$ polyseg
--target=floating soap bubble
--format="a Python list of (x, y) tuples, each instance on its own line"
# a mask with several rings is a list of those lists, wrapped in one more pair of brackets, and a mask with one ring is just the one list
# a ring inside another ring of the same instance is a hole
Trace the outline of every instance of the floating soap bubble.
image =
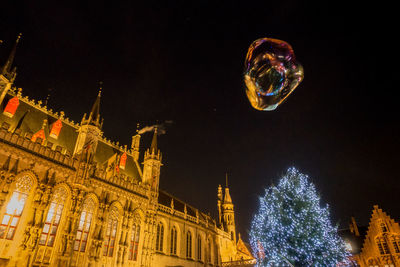
[(293, 49), (288, 43), (280, 40), (268, 38), (262, 38), (253, 42), (249, 47), (245, 62), (244, 80), (246, 87), (246, 94), (252, 106), (258, 110), (275, 110), (289, 96), (302, 80), (304, 75), (302, 66), (296, 61)]

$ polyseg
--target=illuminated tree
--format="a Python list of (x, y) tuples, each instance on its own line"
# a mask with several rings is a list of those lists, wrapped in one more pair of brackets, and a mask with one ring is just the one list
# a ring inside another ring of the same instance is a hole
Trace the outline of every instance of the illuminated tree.
[(337, 227), (332, 226), (329, 216), (328, 206), (324, 207), (320, 205), (320, 199), (313, 184), (309, 181), (308, 176), (302, 174), (294, 168), (289, 168), (286, 173), (280, 180), (278, 185), (267, 188), (265, 196), (259, 198), (260, 202), (260, 206), (258, 212), (253, 219), (250, 232), (250, 241), (260, 266), (336, 266), (337, 263), (342, 263), (346, 262), (349, 255), (345, 247), (343, 240), (337, 235)]

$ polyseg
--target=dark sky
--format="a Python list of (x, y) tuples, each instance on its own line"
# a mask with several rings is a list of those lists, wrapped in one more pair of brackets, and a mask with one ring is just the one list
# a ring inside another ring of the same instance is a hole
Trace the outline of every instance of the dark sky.
[[(159, 139), (164, 161), (161, 177), (161, 188), (205, 211), (210, 210), (215, 216), (217, 185), (225, 183), (225, 172), (229, 173), (229, 184), (236, 211), (239, 230), (245, 235), (258, 204), (258, 196), (290, 166), (294, 166), (311, 177), (322, 197), (322, 202), (330, 204), (333, 222), (346, 226), (352, 214), (363, 224), (367, 223), (374, 204), (378, 204), (396, 220), (400, 218), (399, 170), (399, 106), (396, 93), (399, 89), (398, 51), (393, 7), (366, 3), (349, 5), (349, 1), (316, 4), (305, 1), (265, 1), (132, 1), (125, 3), (92, 1), (75, 3), (31, 1), (18, 5), (4, 4), (0, 21), (0, 58), (3, 63), (18, 33), (24, 33), (15, 60), (18, 70), (16, 86), (23, 88), (24, 93), (38, 100), (47, 98), (48, 89), (52, 88), (49, 106), (54, 110), (64, 110), (71, 119), (80, 121), (84, 112), (88, 112), (97, 94), (99, 80), (104, 82), (101, 113), (104, 118), (104, 134), (111, 139), (129, 145), (138, 122), (143, 126), (170, 120), (175, 121)], [(270, 37), (285, 40), (291, 44), (305, 71), (305, 79), (284, 104), (274, 111), (263, 112), (252, 109), (246, 97), (243, 85), (243, 62), (249, 45), (259, 37)], [(150, 145), (151, 134), (142, 136), (142, 151)]]

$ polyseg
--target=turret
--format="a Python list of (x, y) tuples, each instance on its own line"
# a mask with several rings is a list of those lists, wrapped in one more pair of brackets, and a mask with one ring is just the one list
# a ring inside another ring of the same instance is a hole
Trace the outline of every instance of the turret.
[(222, 218), (222, 202), (223, 200), (222, 189), (221, 185), (218, 186), (217, 195), (217, 199), (218, 197), (217, 203), (219, 224), (220, 227), (223, 227)]
[(133, 158), (134, 158), (137, 162), (139, 158), (140, 148), (140, 143), (141, 135), (139, 133), (139, 124), (137, 124), (137, 126), (136, 135), (132, 136), (132, 142), (131, 146)]
[(157, 128), (155, 128), (150, 148), (145, 151), (143, 165), (144, 163), (143, 176), (143, 183), (150, 184), (150, 185), (153, 190), (157, 190), (159, 185), (160, 169), (162, 165), (161, 160), (162, 160), (162, 156), (160, 151), (157, 146)]
[(74, 155), (84, 153), (94, 154), (96, 150), (98, 141), (102, 134), (101, 127), (102, 129), (103, 120), (100, 121), (100, 106), (101, 92), (102, 88), (100, 84), (99, 92), (95, 101), (87, 118), (85, 113), (82, 119), (80, 126), (78, 130), (78, 137), (76, 142), (74, 151)]

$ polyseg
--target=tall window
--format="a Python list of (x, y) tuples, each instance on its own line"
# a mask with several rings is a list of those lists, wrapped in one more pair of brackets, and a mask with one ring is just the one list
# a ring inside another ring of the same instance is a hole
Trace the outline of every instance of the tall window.
[(133, 224), (132, 229), (130, 243), (128, 258), (129, 260), (133, 260), (136, 261), (137, 259), (139, 245), (140, 231), (140, 218), (141, 217), (137, 216), (136, 217)]
[(118, 208), (114, 206), (111, 210), (108, 220), (106, 231), (104, 246), (103, 252), (103, 256), (105, 256), (112, 257), (115, 245), (115, 241), (117, 232), (118, 220), (119, 215)]
[(54, 193), (51, 202), (41, 234), (39, 241), (39, 249), (35, 259), (35, 263), (41, 263), (49, 264), (52, 252), (52, 248), (54, 244), (57, 232), (61, 218), (63, 210), (67, 195), (67, 190), (63, 187), (59, 187)]
[(63, 209), (67, 194), (66, 190), (63, 186), (57, 189), (52, 198), (49, 209), (43, 229), (39, 241), (39, 245), (42, 245), (52, 247), (53, 245), (60, 221)]
[(186, 237), (186, 257), (188, 258), (192, 258), (192, 235), (190, 231), (188, 231)]
[(380, 237), (376, 239), (377, 245), (381, 255), (384, 255), (389, 254), (389, 250), (388, 245), (384, 237)]
[(171, 254), (176, 255), (177, 249), (177, 231), (174, 225), (171, 229), (171, 235), (170, 252)]
[(197, 258), (200, 262), (202, 259), (202, 246), (201, 237), (202, 236), (198, 235), (197, 240)]
[(87, 198), (84, 202), (82, 212), (80, 218), (76, 235), (75, 239), (74, 248), (75, 251), (85, 252), (86, 247), (90, 230), (91, 223), (93, 218), (93, 214), (95, 205), (93, 199), (91, 198)]
[(400, 236), (393, 236), (392, 239), (392, 243), (394, 247), (395, 251), (395, 253), (400, 253)]
[(162, 252), (163, 250), (163, 243), (164, 231), (164, 227), (162, 223), (161, 222), (157, 225), (157, 229), (156, 244), (156, 250)]
[(211, 248), (211, 242), (209, 238), (207, 241), (207, 259), (208, 263), (211, 263), (211, 251), (212, 253)]
[(217, 265), (218, 265), (218, 246), (214, 246), (214, 264)]
[(1, 222), (0, 229), (0, 239), (7, 239), (12, 240), (21, 217), (29, 192), (33, 185), (32, 179), (28, 176), (23, 176), (18, 179), (16, 183), (16, 187), (12, 194), (11, 198), (7, 205), (6, 210)]

